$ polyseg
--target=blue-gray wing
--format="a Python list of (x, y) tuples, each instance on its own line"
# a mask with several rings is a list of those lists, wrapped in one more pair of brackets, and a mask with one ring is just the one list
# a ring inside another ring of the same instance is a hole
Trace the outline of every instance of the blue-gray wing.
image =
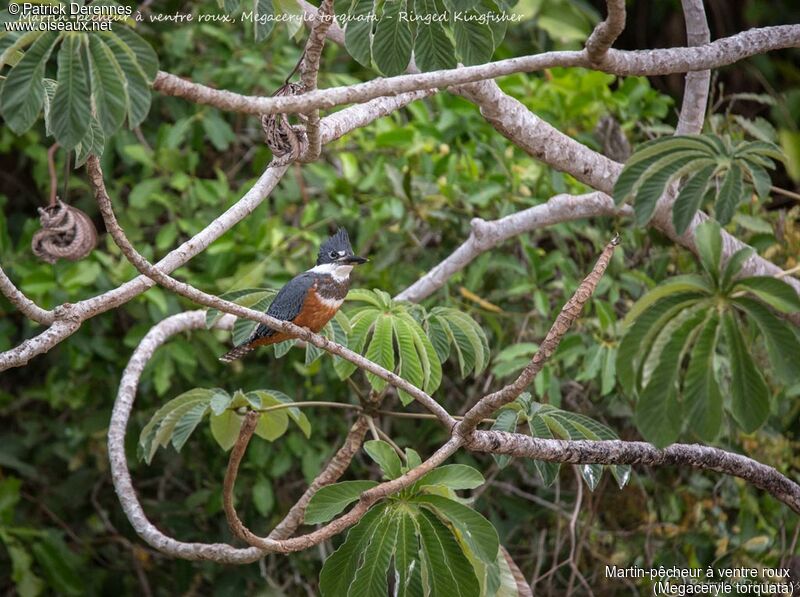
[[(288, 282), (277, 294), (267, 310), (267, 314), (278, 319), (286, 321), (292, 321), (299, 315), (308, 291), (314, 283), (315, 277), (311, 274), (306, 272), (297, 276)], [(276, 331), (260, 323), (250, 340), (272, 335)]]

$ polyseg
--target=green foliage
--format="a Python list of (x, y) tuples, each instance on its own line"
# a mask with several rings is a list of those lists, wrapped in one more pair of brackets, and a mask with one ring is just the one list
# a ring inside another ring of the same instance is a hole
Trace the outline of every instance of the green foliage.
[[(514, 432), (520, 424), (527, 423), (528, 431), (531, 437), (546, 439), (581, 440), (614, 440), (619, 439), (618, 435), (610, 428), (584, 415), (563, 410), (548, 404), (542, 404), (531, 399), (531, 395), (526, 392), (510, 404), (500, 410), (492, 427), (493, 430)], [(581, 475), (591, 490), (595, 489), (600, 482), (604, 468), (601, 464), (580, 465)], [(560, 465), (544, 461), (534, 460), (534, 465), (546, 486), (550, 485), (557, 479)], [(626, 485), (630, 477), (630, 465), (614, 465), (609, 467), (620, 488)], [(504, 455), (495, 455), (495, 460), (501, 468), (507, 466), (511, 458)]]
[[(373, 506), (350, 532), (339, 548), (325, 562), (320, 575), (321, 595), (365, 595), (381, 597), (388, 592), (387, 575), (394, 579), (396, 595), (496, 595), (498, 588), (488, 578), (500, 578), (500, 555), (497, 531), (481, 514), (459, 502), (453, 490), (479, 487), (485, 480), (477, 470), (463, 465), (446, 465), (428, 472), (410, 488)], [(323, 487), (313, 496), (307, 508), (305, 522), (309, 524), (326, 522), (356, 500), (362, 492), (377, 485), (369, 481), (346, 481)], [(375, 440), (365, 444), (365, 451), (378, 465), (387, 479), (394, 479), (420, 463), (415, 451), (406, 452), (404, 467), (395, 451), (388, 443)]]
[[(720, 227), (710, 220), (697, 228), (696, 241), (705, 275), (686, 275), (670, 278), (642, 297), (630, 310), (625, 321), (627, 331), (620, 345), (617, 364), (619, 380), (625, 391), (636, 398), (636, 422), (643, 436), (660, 447), (674, 442), (685, 430), (707, 441), (713, 441), (720, 433), (723, 411), (727, 411), (742, 430), (750, 434), (764, 423), (770, 411), (770, 389), (761, 371), (771, 368), (777, 380), (786, 384), (797, 383), (800, 373), (791, 363), (800, 350), (800, 341), (792, 328), (785, 325), (769, 307), (781, 313), (800, 313), (800, 300), (794, 290), (782, 280), (768, 277), (738, 277), (741, 266), (753, 251), (744, 248), (733, 255), (723, 265)], [(754, 327), (763, 337), (769, 356), (769, 367), (760, 362), (756, 342), (745, 338)]]
[[(22, 134), (31, 128), (44, 107), (47, 130), (63, 148), (76, 149), (77, 163), (83, 163), (89, 153), (102, 154), (106, 138), (118, 130), (127, 115), (129, 128), (138, 127), (149, 112), (151, 97), (150, 86), (158, 70), (158, 59), (152, 48), (137, 34), (124, 24), (116, 22), (111, 30), (92, 34), (88, 33), (44, 31), (28, 33), (5, 31), (0, 34), (0, 68), (11, 62), (12, 56), (16, 61), (8, 72), (0, 94), (0, 112), (14, 133)], [(45, 78), (48, 60), (57, 47), (57, 69), (56, 80)], [(24, 13), (12, 20), (17, 23), (36, 18)], [(13, 56), (27, 48), (20, 58)]]
[(751, 193), (745, 182), (749, 183), (762, 200), (769, 195), (771, 181), (766, 169), (775, 169), (773, 158), (782, 160), (783, 156), (777, 145), (764, 141), (747, 141), (733, 142), (728, 136), (706, 135), (683, 135), (662, 137), (640, 145), (626, 164), (614, 187), (614, 199), (619, 204), (633, 197), (637, 223), (644, 226), (652, 216), (658, 199), (671, 182), (688, 177), (677, 196), (673, 208), (673, 224), (678, 234), (683, 234), (706, 196), (714, 197), (716, 219), (723, 224), (728, 223), (742, 200)]
[(243, 420), (243, 415), (251, 410), (262, 411), (255, 429), (255, 434), (271, 442), (281, 437), (287, 430), (290, 417), (308, 438), (311, 433), (311, 426), (306, 416), (296, 406), (286, 406), (294, 403), (289, 397), (277, 390), (258, 390), (245, 393), (238, 391), (231, 395), (221, 389), (195, 388), (169, 401), (156, 412), (141, 432), (138, 445), (140, 457), (149, 465), (158, 448), (172, 444), (176, 451), (180, 451), (190, 435), (205, 416), (210, 413), (210, 427), (212, 435), (223, 450), (229, 450), (236, 442)]
[(391, 0), (381, 3), (370, 0), (351, 0), (339, 3), (337, 13), (343, 15), (346, 47), (351, 56), (365, 66), (371, 66), (385, 75), (398, 75), (405, 71), (413, 55), (416, 65), (424, 71), (452, 68), (459, 62), (468, 65), (488, 62), (505, 35), (505, 27), (500, 14), (508, 8), (503, 2), (484, 0), (463, 5), (447, 0)]
[[(357, 352), (362, 352), (369, 359), (396, 373), (406, 380), (430, 393), (438, 388), (442, 378), (441, 366), (450, 356), (451, 348), (455, 348), (462, 376), (466, 377), (471, 372), (479, 373), (486, 367), (488, 356), (488, 341), (481, 327), (470, 316), (451, 308), (436, 307), (429, 311), (419, 306), (393, 300), (386, 292), (379, 290), (369, 291), (356, 289), (349, 292), (347, 300), (367, 304), (348, 311), (351, 332), (347, 340), (348, 347)], [(356, 371), (356, 365), (337, 357), (334, 365), (340, 379), (346, 379)], [(373, 389), (380, 390), (387, 386), (384, 380), (368, 373), (367, 377)], [(399, 395), (404, 404), (410, 403), (414, 398), (401, 391)]]

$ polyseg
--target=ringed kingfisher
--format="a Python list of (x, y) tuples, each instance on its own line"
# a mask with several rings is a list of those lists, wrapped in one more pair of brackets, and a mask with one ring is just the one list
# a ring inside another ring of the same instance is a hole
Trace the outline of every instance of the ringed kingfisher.
[[(315, 266), (291, 279), (277, 294), (266, 312), (270, 316), (307, 328), (314, 332), (319, 332), (336, 313), (341, 306), (349, 290), (350, 274), (354, 266), (369, 261), (354, 254), (347, 231), (343, 228), (339, 228), (336, 233), (321, 244)], [(225, 354), (219, 360), (226, 363), (238, 359), (259, 346), (277, 343), (291, 338), (288, 334), (270, 328), (262, 323), (248, 339)]]

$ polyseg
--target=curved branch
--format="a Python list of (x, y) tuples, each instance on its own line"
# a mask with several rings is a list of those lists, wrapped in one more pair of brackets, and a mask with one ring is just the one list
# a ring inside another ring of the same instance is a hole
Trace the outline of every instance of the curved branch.
[(473, 432), (464, 447), (472, 451), (531, 458), (552, 462), (579, 464), (638, 464), (655, 466), (674, 465), (709, 470), (738, 477), (767, 492), (800, 515), (800, 486), (774, 469), (745, 456), (702, 445), (676, 444), (660, 449), (648, 443), (617, 440), (597, 441), (567, 441), (533, 438), (522, 434), (480, 430)]
[(559, 51), (502, 60), (488, 64), (377, 79), (355, 85), (317, 90), (293, 96), (269, 97), (243, 95), (191, 82), (160, 70), (153, 84), (154, 89), (164, 94), (183, 98), (196, 103), (213, 106), (223, 110), (256, 115), (283, 113), (303, 113), (313, 109), (330, 108), (343, 104), (358, 103), (383, 96), (392, 96), (411, 91), (435, 88), (439, 89), (486, 80), (517, 73), (537, 71), (558, 66), (567, 67), (584, 67), (619, 75), (662, 75), (708, 69), (731, 64), (747, 57), (773, 50), (800, 45), (800, 25), (783, 25), (749, 30), (702, 46), (636, 51), (609, 50), (596, 64), (590, 60), (586, 51)]
[(22, 313), (30, 319), (38, 323), (46, 325), (52, 324), (55, 319), (53, 311), (49, 311), (40, 307), (32, 300), (27, 297), (22, 291), (18, 289), (8, 277), (0, 265), (0, 292)]
[(449, 278), (462, 269), (482, 253), (490, 250), (509, 239), (524, 233), (563, 222), (598, 216), (628, 216), (632, 214), (630, 206), (616, 206), (611, 198), (600, 191), (577, 196), (562, 194), (551, 197), (547, 202), (493, 221), (487, 221), (477, 218), (471, 221), (472, 230), (469, 238), (451, 254), (413, 284), (395, 296), (395, 300), (421, 301), (443, 286)]
[[(187, 330), (205, 328), (205, 311), (191, 311), (172, 316), (155, 325), (144, 337), (135, 350), (123, 374), (113, 409), (108, 434), (109, 459), (113, 484), (125, 514), (138, 535), (151, 546), (168, 555), (193, 560), (210, 560), (223, 563), (238, 564), (253, 562), (268, 551), (291, 552), (306, 549), (352, 526), (377, 501), (411, 485), (423, 475), (442, 463), (462, 445), (463, 439), (453, 437), (423, 463), (397, 479), (383, 483), (362, 494), (360, 501), (350, 511), (315, 531), (292, 539), (276, 540), (253, 536), (260, 546), (241, 549), (220, 543), (192, 543), (179, 541), (164, 534), (149, 521), (139, 501), (132, 483), (125, 453), (125, 438), (127, 425), (142, 372), (157, 348), (172, 336)], [(224, 316), (214, 327), (230, 329), (233, 323), (233, 317)]]
[(590, 61), (594, 63), (598, 62), (602, 59), (625, 28), (626, 16), (625, 0), (606, 0), (607, 11), (607, 15), (606, 19), (597, 25), (588, 39), (585, 45), (587, 55)]
[(127, 238), (116, 219), (104, 183), (102, 171), (97, 156), (90, 156), (86, 163), (87, 173), (95, 192), (95, 197), (108, 232), (127, 259), (136, 269), (162, 286), (199, 304), (227, 313), (256, 321), (310, 343), (317, 347), (350, 361), (361, 369), (374, 374), (395, 387), (405, 391), (442, 421), (447, 426), (455, 425), (455, 421), (444, 408), (429, 395), (404, 379), (349, 349), (307, 329), (269, 315), (237, 304), (206, 293), (170, 276), (148, 262), (133, 246)]

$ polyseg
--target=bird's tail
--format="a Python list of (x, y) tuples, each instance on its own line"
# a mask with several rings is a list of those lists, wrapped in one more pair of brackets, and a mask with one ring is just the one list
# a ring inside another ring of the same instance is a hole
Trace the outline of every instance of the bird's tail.
[(219, 358), (220, 362), (229, 363), (242, 357), (246, 354), (252, 351), (256, 346), (251, 343), (245, 343), (234, 348), (223, 355)]

